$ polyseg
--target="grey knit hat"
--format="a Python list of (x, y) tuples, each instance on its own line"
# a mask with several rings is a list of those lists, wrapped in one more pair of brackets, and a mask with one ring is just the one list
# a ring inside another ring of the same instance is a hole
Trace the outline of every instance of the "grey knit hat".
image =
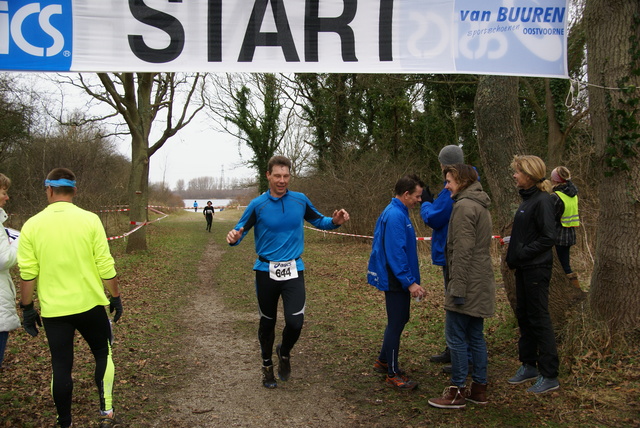
[(460, 164), (464, 163), (464, 157), (462, 149), (457, 145), (448, 145), (442, 148), (438, 156), (439, 161), (443, 165), (447, 165)]

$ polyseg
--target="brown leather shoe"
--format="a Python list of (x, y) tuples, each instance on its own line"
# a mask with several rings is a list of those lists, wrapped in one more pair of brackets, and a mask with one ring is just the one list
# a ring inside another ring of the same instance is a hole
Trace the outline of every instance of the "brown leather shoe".
[(472, 382), (470, 389), (467, 390), (467, 394), (466, 398), (467, 400), (476, 404), (481, 404), (483, 405), (488, 403), (486, 394), (487, 388), (487, 384), (480, 384)]
[(569, 274), (567, 274), (567, 278), (568, 278), (572, 286), (573, 286), (576, 288), (581, 290), (580, 284), (578, 278), (577, 273), (573, 272)]
[(465, 408), (466, 404), (465, 394), (466, 387), (448, 386), (444, 391), (442, 397), (432, 398), (427, 401), (431, 406), (439, 408), (450, 409), (460, 409)]

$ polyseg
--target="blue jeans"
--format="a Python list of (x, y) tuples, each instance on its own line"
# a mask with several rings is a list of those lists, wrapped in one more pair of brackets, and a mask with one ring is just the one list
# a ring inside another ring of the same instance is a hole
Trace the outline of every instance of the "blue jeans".
[(482, 384), (487, 384), (487, 369), (488, 361), (486, 344), (483, 333), (483, 329), (484, 319), (448, 310), (446, 310), (445, 333), (447, 344), (450, 350), (452, 367), (451, 378), (451, 384), (460, 387), (465, 386), (469, 368), (468, 365), (469, 362), (468, 351), (470, 352), (473, 364), (473, 369), (472, 378), (475, 383)]
[[(448, 283), (447, 279), (448, 275), (447, 266), (445, 265), (446, 266), (442, 266), (444, 281), (445, 294), (446, 296), (447, 283)], [(471, 349), (467, 346), (468, 365), (472, 365), (473, 363)], [(446, 335), (446, 330), (445, 332), (445, 337)]]
[(4, 332), (0, 332), (0, 367), (1, 369), (4, 358), (5, 350), (8, 338), (9, 332), (7, 331), (2, 331)]
[(406, 324), (410, 318), (410, 302), (411, 296), (409, 291), (385, 291), (385, 298), (387, 317), (387, 325), (385, 329), (383, 342), (379, 356), (379, 360), (388, 363), (388, 376), (394, 376), (401, 372), (398, 362), (398, 356), (400, 345), (400, 338)]

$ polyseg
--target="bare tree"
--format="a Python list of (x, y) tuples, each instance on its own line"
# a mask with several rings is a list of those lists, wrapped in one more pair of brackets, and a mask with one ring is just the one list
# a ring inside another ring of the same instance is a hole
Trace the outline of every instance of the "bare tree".
[(33, 109), (29, 107), (30, 103), (20, 100), (28, 89), (20, 88), (15, 77), (4, 72), (0, 76), (0, 165), (6, 162), (21, 145), (25, 144), (29, 137), (31, 119), (33, 115)]
[(182, 194), (185, 190), (185, 184), (184, 179), (179, 179), (178, 181), (177, 179), (175, 191), (180, 194)]
[[(132, 154), (128, 193), (132, 228), (138, 223), (146, 221), (149, 192), (149, 164), (151, 156), (181, 129), (188, 125), (198, 112), (204, 108), (204, 99), (203, 94), (206, 75), (198, 73), (192, 74), (160, 73), (97, 73), (101, 84), (93, 84), (84, 75), (80, 74), (78, 80), (69, 78), (68, 83), (80, 88), (95, 99), (111, 107), (111, 113), (93, 118), (94, 121), (117, 117), (123, 120), (131, 139)], [(127, 252), (147, 249), (146, 229), (143, 228), (128, 237)], [(161, 124), (161, 131), (153, 132), (153, 124)]]
[(312, 146), (310, 142), (311, 138), (311, 131), (302, 120), (298, 118), (293, 120), (291, 125), (280, 147), (280, 152), (292, 160), (292, 174), (294, 177), (303, 175), (307, 172), (310, 166), (314, 164), (313, 160), (314, 154)]
[(202, 195), (208, 195), (218, 187), (215, 178), (210, 176), (202, 176), (189, 180), (188, 187), (188, 192), (194, 192), (198, 193)]

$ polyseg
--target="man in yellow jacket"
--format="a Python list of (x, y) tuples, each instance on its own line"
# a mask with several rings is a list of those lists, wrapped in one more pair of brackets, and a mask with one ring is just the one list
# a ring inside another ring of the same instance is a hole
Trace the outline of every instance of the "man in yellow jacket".
[[(22, 228), (18, 253), (21, 282), (21, 307), (23, 311), (23, 326), (32, 337), (38, 334), (37, 325), (44, 326), (50, 350), (53, 374), (52, 392), (57, 411), (57, 426), (68, 427), (72, 424), (71, 409), (73, 384), (71, 375), (73, 360), (75, 330), (79, 331), (94, 355), (96, 366), (95, 377), (100, 399), (100, 427), (118, 426), (112, 406), (112, 392), (114, 377), (114, 367), (111, 351), (111, 325), (104, 307), (109, 304), (111, 313), (115, 311), (114, 322), (118, 321), (122, 313), (122, 306), (115, 268), (104, 229), (98, 216), (73, 204), (73, 198), (76, 193), (76, 178), (73, 172), (64, 168), (56, 168), (49, 173), (45, 182), (46, 193), (49, 204), (45, 209), (27, 221)], [(36, 284), (42, 322), (38, 313), (34, 307), (33, 296)], [(107, 299), (104, 290), (105, 285), (111, 297)]]

